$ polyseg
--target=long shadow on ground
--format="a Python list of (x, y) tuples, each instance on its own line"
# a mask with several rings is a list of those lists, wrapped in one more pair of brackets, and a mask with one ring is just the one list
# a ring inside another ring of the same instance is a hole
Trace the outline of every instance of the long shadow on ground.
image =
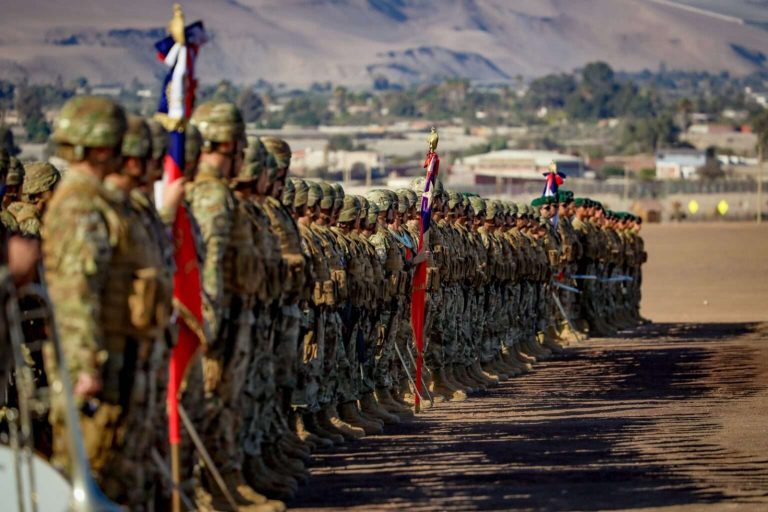
[[(541, 364), (533, 373), (507, 382), (493, 390), (462, 403), (440, 404), (410, 424), (387, 428), (387, 435), (372, 437), (316, 456), (311, 481), (290, 507), (334, 510), (343, 508), (409, 510), (603, 510), (717, 503), (732, 499), (716, 486), (681, 469), (681, 464), (704, 463), (728, 473), (745, 469), (720, 448), (701, 441), (703, 435), (720, 427), (708, 419), (706, 409), (680, 412), (675, 404), (705, 399), (716, 389), (729, 388), (732, 396), (748, 396), (765, 386), (756, 385), (757, 363), (751, 361), (748, 347), (731, 348), (741, 351), (738, 364), (721, 357), (718, 345), (703, 342), (752, 332), (752, 326), (743, 324), (726, 329), (722, 324), (715, 326), (700, 325), (683, 329), (678, 325), (657, 325), (633, 335), (631, 340), (611, 340), (592, 346), (588, 343), (560, 359)], [(747, 466), (744, 475), (768, 477), (768, 465)], [(658, 347), (648, 342), (664, 339)]]

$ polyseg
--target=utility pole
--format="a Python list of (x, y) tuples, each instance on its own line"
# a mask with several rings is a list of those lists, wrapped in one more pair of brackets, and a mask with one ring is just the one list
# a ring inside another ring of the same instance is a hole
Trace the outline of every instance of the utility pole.
[(762, 220), (762, 196), (763, 174), (763, 166), (764, 148), (761, 140), (758, 148), (758, 167), (757, 190), (757, 216), (756, 218), (757, 224), (761, 224)]

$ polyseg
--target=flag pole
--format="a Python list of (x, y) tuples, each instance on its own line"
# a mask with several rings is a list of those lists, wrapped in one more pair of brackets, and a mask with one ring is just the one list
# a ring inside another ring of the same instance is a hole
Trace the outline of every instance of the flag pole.
[[(204, 339), (203, 329), (201, 280), (196, 250), (188, 211), (183, 203), (176, 211), (173, 226), (174, 259), (176, 268), (174, 276), (174, 316), (179, 329), (176, 345), (171, 349), (168, 371), (167, 403), (169, 448), (171, 463), (171, 476), (173, 480), (172, 507), (173, 512), (181, 512), (182, 505), (179, 491), (181, 483), (181, 430), (179, 412), (180, 405), (179, 400), (181, 385), (187, 368)], [(177, 2), (173, 7), (173, 15), (167, 26), (168, 35), (155, 44), (158, 58), (164, 63), (168, 70), (162, 85), (158, 110), (154, 117), (161, 122), (168, 133), (169, 149), (164, 161), (164, 182), (169, 183), (183, 178), (185, 166), (185, 127), (190, 117), (194, 102), (196, 83), (194, 75), (194, 63), (200, 46), (207, 41), (202, 22), (195, 22), (187, 27), (181, 6)]]
[[(424, 260), (417, 264), (414, 274), (411, 309), (411, 320), (414, 333), (416, 352), (415, 384), (416, 392), (414, 397), (416, 414), (420, 412), (421, 393), (423, 380), (423, 359), (427, 272), (427, 262)], [(433, 127), (427, 141), (428, 145), (424, 166), (427, 170), (424, 190), (420, 207), (420, 228), (417, 255), (421, 255), (425, 253), (428, 247), (429, 233), (432, 211), (432, 195), (439, 171), (439, 158), (436, 152), (439, 138), (436, 129)]]

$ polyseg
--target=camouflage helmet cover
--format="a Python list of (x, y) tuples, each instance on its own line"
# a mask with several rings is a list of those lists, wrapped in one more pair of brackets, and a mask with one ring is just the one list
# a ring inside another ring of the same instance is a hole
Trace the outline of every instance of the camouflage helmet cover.
[(241, 113), (234, 104), (223, 101), (209, 101), (200, 105), (195, 109), (191, 118), (191, 123), (197, 127), (204, 141), (215, 143), (240, 142), (245, 140), (245, 127)]
[(22, 188), (22, 194), (26, 196), (28, 195), (42, 193), (53, 189), (60, 179), (61, 176), (57, 168), (48, 162), (35, 162), (27, 165), (25, 179)]
[(257, 180), (265, 170), (267, 158), (267, 152), (261, 140), (256, 137), (248, 137), (248, 145), (245, 153), (244, 162), (238, 175), (238, 179), (245, 181)]
[(289, 207), (293, 207), (294, 203), (296, 189), (293, 179), (287, 179), (284, 186), (281, 200), (284, 206)]
[(185, 129), (185, 162), (196, 162), (199, 158), (203, 142), (202, 136), (197, 127), (191, 124), (188, 124)]
[(132, 114), (128, 114), (127, 119), (127, 127), (123, 138), (121, 152), (124, 157), (132, 157), (145, 159), (151, 156), (153, 144), (153, 138), (147, 123), (142, 117)]
[(320, 202), (321, 209), (331, 209), (334, 207), (336, 198), (335, 193), (334, 187), (329, 183), (325, 182), (321, 182), (319, 185), (322, 191), (323, 196)]
[(148, 119), (147, 122), (148, 127), (151, 134), (152, 148), (151, 159), (156, 160), (162, 158), (165, 154), (167, 152), (169, 135), (164, 126), (158, 121), (154, 119)]
[[(106, 97), (94, 96), (77, 96), (67, 101), (62, 108), (55, 122), (51, 139), (58, 144), (65, 144), (81, 148), (116, 148), (120, 146), (126, 127), (126, 115), (124, 109), (114, 101)], [(77, 153), (76, 157), (83, 158)]]
[(298, 208), (308, 204), (308, 197), (309, 187), (306, 181), (302, 179), (298, 179), (294, 178), (292, 181), (295, 188), (294, 202), (293, 203), (294, 207)]
[(357, 218), (360, 212), (360, 202), (356, 195), (348, 195), (344, 197), (339, 217), (339, 222), (354, 222)]

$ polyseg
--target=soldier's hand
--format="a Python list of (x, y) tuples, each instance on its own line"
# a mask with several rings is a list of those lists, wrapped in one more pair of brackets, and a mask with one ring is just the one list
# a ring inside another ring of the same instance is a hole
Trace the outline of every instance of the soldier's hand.
[(96, 396), (102, 389), (102, 383), (100, 377), (83, 372), (80, 372), (74, 387), (74, 392), (75, 396), (90, 397)]
[(163, 207), (166, 211), (175, 213), (179, 206), (184, 195), (184, 187), (186, 180), (185, 178), (181, 178), (169, 183), (165, 184), (163, 191)]
[(36, 272), (36, 266), (41, 256), (40, 241), (24, 237), (16, 236), (12, 236), (8, 243), (8, 268), (16, 284), (20, 286), (29, 283), (34, 279)]

